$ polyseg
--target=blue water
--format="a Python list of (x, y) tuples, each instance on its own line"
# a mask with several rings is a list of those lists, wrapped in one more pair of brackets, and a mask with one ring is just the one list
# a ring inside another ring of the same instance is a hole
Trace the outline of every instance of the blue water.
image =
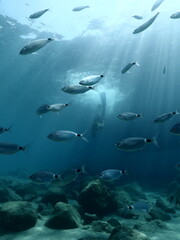
[[(129, 18), (129, 24), (124, 20), (111, 29), (107, 27), (105, 19), (92, 19), (89, 12), (86, 16), (89, 22), (88, 29), (97, 30), (102, 34), (80, 34), (71, 39), (62, 38), (60, 33), (56, 33), (56, 38), (60, 39), (49, 44), (37, 53), (24, 56), (19, 55), (19, 50), (31, 40), (19, 36), (34, 33), (39, 38), (53, 37), (54, 33), (46, 31), (39, 31), (16, 21), (16, 20), (0, 14), (1, 35), (0, 44), (1, 61), (0, 70), (0, 79), (1, 83), (0, 96), (1, 126), (9, 127), (12, 123), (12, 133), (5, 133), (0, 136), (2, 142), (11, 142), (24, 146), (28, 145), (28, 151), (10, 155), (2, 155), (0, 172), (3, 176), (17, 169), (22, 169), (30, 174), (39, 170), (49, 170), (59, 172), (63, 169), (78, 167), (85, 164), (87, 171), (96, 174), (105, 169), (111, 168), (126, 169), (133, 178), (143, 183), (147, 183), (155, 187), (158, 182), (167, 185), (176, 173), (175, 166), (179, 160), (180, 146), (180, 140), (178, 136), (173, 136), (169, 131), (174, 124), (180, 121), (180, 116), (178, 115), (168, 122), (156, 125), (152, 122), (158, 114), (180, 110), (179, 99), (180, 84), (179, 79), (180, 74), (178, 49), (180, 48), (179, 36), (180, 32), (179, 25), (179, 20), (170, 20), (168, 12), (162, 12), (150, 28), (141, 34), (133, 35), (132, 31), (141, 24), (144, 19), (140, 21)], [(104, 119), (104, 128), (98, 131), (94, 139), (91, 135), (91, 127), (99, 109), (100, 102), (99, 93), (95, 91), (73, 96), (61, 91), (61, 88), (69, 84), (77, 84), (82, 77), (104, 73), (105, 77), (99, 84), (99, 92), (106, 92), (106, 107)], [(134, 152), (124, 152), (116, 149), (114, 144), (124, 138), (131, 137), (140, 137), (151, 138), (157, 136), (159, 147), (151, 144), (142, 150)], [(70, 130), (80, 133), (87, 131), (86, 136), (89, 141), (88, 143), (80, 140), (64, 143), (51, 142), (46, 136), (50, 133), (58, 130)], [(70, 106), (58, 114), (54, 113), (49, 113), (40, 117), (36, 114), (36, 110), (41, 104), (47, 104), (60, 103), (70, 103)], [(121, 113), (127, 111), (141, 113), (144, 117), (131, 122), (120, 121), (116, 116)], [(139, 61), (140, 67), (133, 66), (131, 73), (122, 75), (121, 71), (124, 66), (131, 61)], [(146, 5), (142, 5), (141, 13), (146, 12)], [(15, 23), (14, 29), (7, 21), (11, 21)], [(166, 74), (163, 74), (163, 66), (167, 67)], [(123, 20), (124, 13), (120, 16)]]

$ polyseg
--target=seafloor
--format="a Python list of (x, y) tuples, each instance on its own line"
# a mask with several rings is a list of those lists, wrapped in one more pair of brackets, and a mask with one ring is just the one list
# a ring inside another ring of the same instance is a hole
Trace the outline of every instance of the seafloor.
[[(11, 177), (0, 177), (0, 200), (1, 204), (0, 209), (0, 240), (50, 240), (67, 240), (114, 240), (118, 239), (131, 240), (163, 240), (167, 239), (176, 240), (180, 239), (179, 227), (180, 225), (180, 209), (179, 204), (180, 196), (179, 192), (180, 188), (179, 180), (180, 178), (178, 174), (167, 188), (160, 191), (147, 191), (140, 186), (136, 181), (128, 182), (122, 185), (117, 183), (105, 182), (85, 176), (81, 176), (69, 183), (64, 185), (60, 183), (48, 184), (36, 184), (28, 180)], [(148, 203), (148, 210), (146, 211), (139, 209), (128, 210), (126, 206), (139, 201), (144, 201)]]

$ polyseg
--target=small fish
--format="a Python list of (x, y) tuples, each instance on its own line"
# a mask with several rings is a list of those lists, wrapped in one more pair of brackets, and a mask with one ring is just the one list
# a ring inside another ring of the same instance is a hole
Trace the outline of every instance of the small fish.
[(88, 86), (93, 85), (97, 83), (104, 77), (105, 77), (103, 74), (101, 75), (94, 75), (83, 78), (79, 83), (80, 84), (86, 86)]
[(124, 174), (127, 174), (127, 171), (123, 170), (113, 169), (110, 169), (102, 171), (98, 176), (101, 177), (99, 178), (105, 181), (112, 181), (120, 179)]
[(119, 114), (117, 117), (122, 120), (129, 121), (135, 120), (136, 119), (140, 117), (142, 117), (142, 115), (140, 114), (128, 112), (124, 112), (124, 113)]
[(50, 111), (50, 105), (46, 104), (44, 104), (39, 107), (38, 108), (36, 111), (37, 114), (40, 115), (44, 114)]
[(137, 15), (135, 15), (133, 16), (132, 17), (138, 20), (144, 19), (142, 18), (144, 17)]
[(131, 152), (129, 151), (134, 151), (142, 149), (148, 145), (150, 143), (155, 143), (153, 144), (158, 145), (157, 141), (155, 137), (153, 138), (146, 139), (146, 138), (137, 137), (133, 137), (131, 138), (127, 138), (123, 139), (121, 142), (115, 144), (115, 147), (121, 150)]
[(0, 143), (0, 154), (14, 154), (20, 151), (24, 151), (26, 150), (26, 146), (20, 146), (16, 144), (10, 143)]
[(80, 11), (84, 9), (91, 7), (89, 6), (79, 6), (74, 8), (71, 10), (76, 12), (79, 11)]
[(163, 74), (166, 74), (166, 71), (167, 69), (165, 65), (163, 69)]
[(1, 127), (0, 128), (0, 134), (4, 133), (5, 132), (9, 132), (7, 131), (11, 132), (12, 126), (11, 124), (11, 126), (7, 128)]
[(154, 123), (161, 123), (171, 119), (177, 114), (180, 114), (180, 113), (176, 111), (177, 112), (171, 112), (162, 114), (155, 118)]
[(59, 177), (61, 176), (48, 171), (39, 171), (35, 173), (34, 173), (30, 176), (29, 177), (30, 180), (37, 183), (49, 183), (53, 181), (54, 180), (60, 180), (61, 177)]
[(157, 0), (154, 4), (151, 9), (151, 11), (154, 11), (156, 9), (161, 5), (164, 0)]
[(91, 86), (87, 86), (75, 85), (72, 85), (64, 87), (61, 89), (64, 93), (65, 92), (71, 94), (81, 94), (86, 92), (90, 90), (94, 90), (94, 85), (93, 87)]
[(180, 135), (180, 123), (176, 123), (170, 130), (170, 134), (171, 133), (175, 135)]
[(170, 18), (175, 19), (176, 19), (180, 18), (180, 11), (177, 11), (177, 12), (171, 15)]
[(33, 53), (37, 51), (42, 48), (50, 42), (54, 40), (55, 39), (49, 38), (47, 39), (40, 39), (33, 41), (29, 44), (24, 46), (20, 51), (19, 54), (21, 55), (25, 55)]
[(43, 14), (49, 10), (50, 9), (44, 9), (46, 10), (42, 10), (32, 14), (28, 17), (31, 19), (36, 19), (43, 15)]
[(149, 211), (149, 203), (145, 201), (137, 201), (130, 205), (126, 205), (127, 210), (131, 211), (135, 214), (139, 215), (148, 213)]
[(127, 72), (128, 72), (129, 69), (134, 65), (141, 66), (136, 62), (131, 62), (133, 63), (129, 63), (122, 69), (121, 73), (123, 74)]
[(68, 104), (64, 104), (58, 103), (60, 104), (53, 104), (49, 105), (49, 110), (52, 112), (57, 112), (61, 111), (67, 107), (68, 106), (70, 105)]
[(82, 139), (87, 142), (88, 142), (86, 138), (84, 136), (84, 132), (83, 134), (79, 134), (72, 131), (62, 130), (54, 132), (51, 133), (47, 136), (50, 140), (58, 142), (70, 141), (75, 139), (78, 138)]
[(176, 164), (175, 167), (176, 170), (180, 171), (180, 162)]
[(142, 25), (141, 26), (134, 30), (133, 34), (136, 34), (141, 32), (147, 29), (155, 20), (159, 14), (159, 11), (156, 15), (147, 21)]

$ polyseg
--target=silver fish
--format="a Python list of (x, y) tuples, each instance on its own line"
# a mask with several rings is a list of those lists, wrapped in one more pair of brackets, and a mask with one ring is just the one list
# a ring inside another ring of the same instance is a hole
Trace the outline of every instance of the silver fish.
[(167, 67), (165, 65), (163, 69), (163, 74), (166, 74)]
[(175, 19), (176, 19), (180, 18), (180, 11), (177, 11), (177, 12), (171, 15), (170, 18)]
[(55, 39), (49, 38), (47, 39), (40, 39), (33, 41), (29, 44), (24, 46), (20, 51), (19, 54), (21, 55), (25, 55), (30, 54), (37, 51), (42, 48), (50, 42), (54, 40)]
[(144, 19), (142, 18), (144, 17), (137, 15), (135, 15), (133, 16), (132, 17), (138, 20)]
[(53, 181), (53, 180), (57, 180), (59, 179), (60, 181), (60, 175), (58, 175), (48, 171), (39, 171), (35, 173), (34, 173), (30, 176), (29, 177), (30, 180), (37, 183), (49, 183)]
[(46, 10), (42, 10), (34, 13), (29, 16), (30, 19), (36, 19), (43, 15), (43, 14), (49, 10), (50, 9), (44, 9)]
[(128, 173), (124, 170), (113, 169), (110, 169), (102, 171), (98, 176), (101, 177), (99, 178), (105, 181), (112, 181), (120, 179), (124, 174), (126, 174)]
[(14, 154), (20, 151), (25, 151), (26, 149), (26, 147), (24, 146), (20, 146), (16, 144), (10, 143), (0, 143), (0, 154)]
[(73, 7), (72, 11), (80, 11), (86, 8), (89, 8), (91, 6), (79, 6), (74, 8)]
[(78, 138), (82, 139), (87, 142), (87, 140), (84, 136), (84, 134), (79, 134), (72, 131), (62, 130), (54, 132), (51, 133), (47, 136), (50, 140), (58, 142), (70, 141), (75, 139)]
[(119, 114), (117, 117), (122, 120), (129, 121), (135, 120), (136, 119), (143, 116), (140, 115), (142, 114), (133, 113), (129, 112), (126, 112)]
[(72, 85), (64, 87), (63, 86), (62, 91), (63, 91), (70, 94), (81, 94), (86, 92), (90, 90), (94, 90), (94, 87), (90, 86), (73, 85)]
[(101, 75), (94, 75), (83, 78), (79, 83), (80, 84), (86, 86), (88, 86), (93, 85), (97, 83), (104, 77), (105, 77), (103, 74)]
[(148, 213), (150, 208), (149, 203), (145, 201), (139, 201), (135, 202), (131, 205), (126, 205), (127, 210), (132, 211), (132, 213), (139, 215)]
[(176, 135), (180, 135), (180, 123), (176, 123), (170, 130), (171, 133)]
[(179, 112), (175, 111), (177, 112), (171, 112), (162, 114), (155, 118), (154, 123), (161, 123), (171, 119), (172, 118), (177, 114), (179, 114)]
[(131, 67), (135, 65), (140, 66), (137, 62), (131, 62), (133, 63), (129, 63), (122, 69), (121, 73), (123, 74), (127, 72), (128, 72), (128, 71)]
[(156, 138), (149, 139), (138, 137), (133, 137), (131, 138), (126, 138), (124, 139), (120, 142), (115, 144), (115, 147), (121, 150), (126, 151), (134, 151), (142, 149), (148, 145), (146, 144), (153, 143), (156, 145), (157, 145), (157, 141)]
[(136, 34), (141, 32), (147, 29), (155, 20), (159, 14), (159, 11), (156, 15), (147, 21), (142, 25), (141, 26), (134, 30), (133, 34)]
[(49, 110), (53, 112), (58, 112), (63, 110), (68, 106), (70, 105), (68, 104), (64, 104), (58, 103), (60, 104), (53, 104), (49, 105)]
[(151, 11), (154, 11), (156, 9), (161, 5), (164, 0), (157, 0), (154, 4), (151, 9)]

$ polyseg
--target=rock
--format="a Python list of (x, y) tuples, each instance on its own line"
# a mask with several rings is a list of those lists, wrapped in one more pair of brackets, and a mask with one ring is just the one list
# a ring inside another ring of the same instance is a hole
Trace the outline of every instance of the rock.
[(36, 196), (39, 195), (39, 191), (37, 195), (37, 193), (33, 184), (32, 183), (24, 182), (26, 183), (20, 182), (15, 182), (11, 187), (17, 194), (23, 197), (25, 197), (25, 196), (30, 194), (35, 196), (34, 197), (34, 198), (38, 197)]
[(137, 223), (134, 225), (134, 229), (139, 230), (143, 232), (147, 232), (147, 233), (151, 232), (153, 233), (157, 231), (158, 230), (162, 230), (162, 229), (166, 230), (170, 230), (169, 229), (165, 223), (160, 220), (154, 220), (150, 222), (145, 222)]
[(160, 198), (159, 197), (156, 201), (156, 206), (162, 210), (167, 213), (175, 213), (175, 209), (174, 208), (167, 200)]
[(37, 212), (39, 213), (43, 216), (47, 216), (52, 214), (53, 210), (52, 212), (52, 209), (48, 208), (46, 204), (41, 203), (38, 205)]
[(171, 216), (168, 214), (162, 211), (161, 209), (157, 208), (151, 208), (148, 213), (151, 217), (153, 219), (158, 219), (163, 221), (167, 221), (171, 219)]
[(146, 200), (146, 196), (140, 186), (135, 182), (133, 183), (131, 183), (126, 185), (122, 187), (122, 191), (123, 190), (128, 193), (128, 194), (132, 200), (133, 201), (140, 201), (138, 200), (142, 199)]
[(20, 201), (23, 199), (18, 195), (14, 192), (14, 191), (7, 187), (7, 189), (5, 186), (4, 188), (0, 188), (0, 202), (3, 203), (11, 201)]
[(114, 198), (116, 202), (118, 210), (119, 209), (124, 208), (125, 206), (125, 202), (127, 205), (132, 203), (132, 199), (130, 197), (128, 193), (120, 189), (117, 189), (114, 194)]
[(95, 214), (84, 213), (84, 224), (90, 224), (92, 221), (99, 220), (98, 216)]
[(56, 204), (54, 208), (53, 215), (46, 221), (45, 226), (46, 226), (53, 229), (71, 229), (80, 227), (82, 223), (82, 220), (78, 212), (72, 205), (61, 202), (60, 202)]
[(108, 223), (104, 221), (93, 221), (91, 224), (92, 230), (95, 232), (100, 232), (111, 233), (112, 229), (113, 229), (112, 226)]
[(107, 222), (113, 227), (117, 227), (121, 225), (119, 221), (115, 218), (110, 218)]
[(126, 226), (122, 225), (120, 226), (119, 226), (113, 229), (108, 239), (109, 240), (150, 240), (145, 234), (137, 231)]
[(36, 224), (37, 218), (37, 214), (35, 210), (34, 210), (32, 206), (29, 202), (21, 201), (11, 201), (13, 202), (8, 202), (3, 204), (0, 209), (0, 223), (2, 228), (6, 230), (14, 232), (26, 230), (32, 227)]
[(105, 213), (109, 211), (113, 211), (116, 207), (115, 201), (114, 200), (110, 191), (103, 183), (98, 180), (97, 180), (89, 182), (89, 183), (82, 191), (79, 195), (78, 200), (79, 204), (82, 205), (82, 206), (86, 212), (94, 214), (93, 213), (100, 215)]
[(179, 189), (180, 189), (180, 185), (175, 181), (172, 181), (168, 187), (167, 192), (168, 195), (171, 195), (172, 194)]
[(99, 237), (95, 236), (97, 237), (91, 236), (86, 236), (88, 237), (84, 237), (77, 239), (80, 240), (106, 240), (106, 238), (104, 237)]
[(50, 203), (54, 205), (59, 202), (69, 203), (68, 202), (68, 201), (63, 191), (58, 187), (51, 187), (43, 196), (41, 200), (42, 203)]

